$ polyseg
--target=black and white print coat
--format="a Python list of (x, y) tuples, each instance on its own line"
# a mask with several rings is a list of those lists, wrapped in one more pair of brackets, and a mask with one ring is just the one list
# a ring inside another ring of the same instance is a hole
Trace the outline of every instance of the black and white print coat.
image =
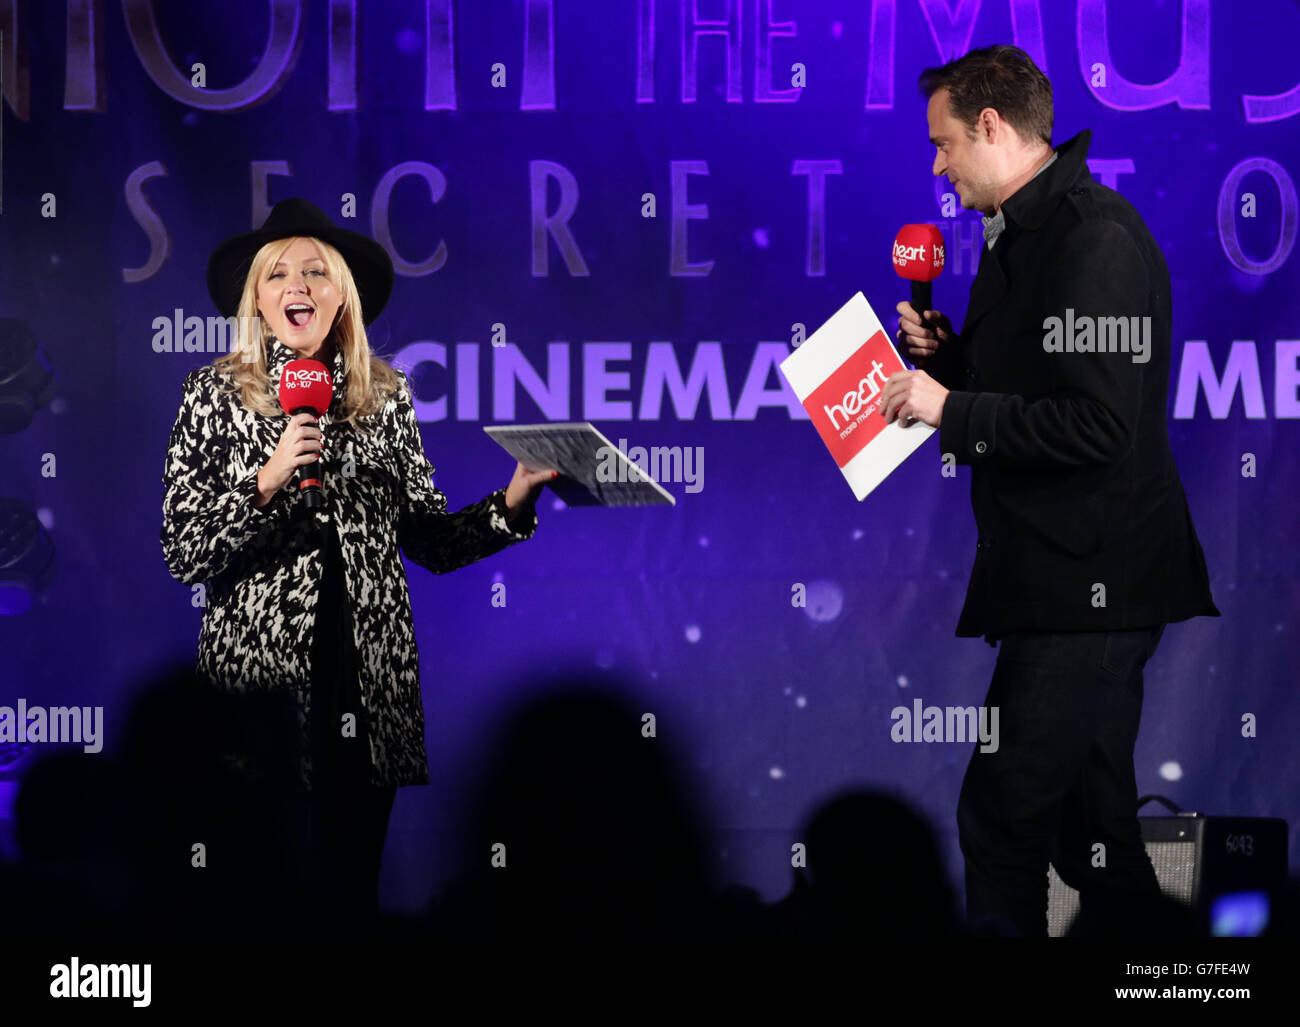
[[(313, 631), (324, 566), (319, 539), (309, 520), (322, 527), (332, 519), (342, 552), (370, 751), (371, 783), (379, 787), (429, 783), (418, 659), (407, 582), (399, 551), (436, 574), (457, 569), (533, 536), (536, 512), (521, 512), (513, 528), (505, 520), (504, 488), (456, 513), (448, 513), (446, 496), (433, 485), (406, 376), (380, 413), (364, 420), (375, 426), (368, 433), (338, 420), (347, 384), (341, 353), (333, 359), (334, 401), (322, 419), (325, 502), (321, 509), (308, 511), (294, 481), (262, 508), (255, 507), (258, 471), (275, 450), (290, 417), (266, 417), (245, 409), (237, 392), (218, 391), (221, 373), (211, 364), (190, 372), (184, 380), (182, 404), (169, 439), (164, 471), (162, 549), (170, 575), (186, 584), (206, 583), (196, 673), (222, 688), (241, 693), (286, 689), (297, 697), (299, 729), (305, 739), (310, 715)], [(273, 390), (294, 352), (275, 339), (269, 341), (268, 371)], [(311, 788), (311, 759), (305, 744), (300, 751), (301, 786)]]

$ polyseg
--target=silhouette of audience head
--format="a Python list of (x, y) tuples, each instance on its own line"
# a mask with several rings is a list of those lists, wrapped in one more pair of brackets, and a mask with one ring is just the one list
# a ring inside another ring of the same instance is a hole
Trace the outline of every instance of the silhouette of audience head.
[(803, 832), (807, 845), (807, 884), (801, 919), (810, 930), (827, 933), (864, 932), (877, 936), (954, 934), (960, 925), (954, 892), (948, 880), (937, 838), (925, 818), (893, 795), (869, 790), (851, 790), (832, 798), (813, 813)]
[[(682, 929), (706, 916), (712, 882), (706, 840), (693, 790), (681, 775), (681, 751), (669, 738), (680, 737), (681, 727), (662, 702), (639, 705), (626, 697), (627, 689), (608, 678), (578, 675), (553, 678), (509, 716), (485, 751), (491, 754), (462, 818), (463, 859), (461, 876), (445, 896), (438, 913), (446, 930), (631, 933)], [(655, 709), (653, 729), (644, 712)]]

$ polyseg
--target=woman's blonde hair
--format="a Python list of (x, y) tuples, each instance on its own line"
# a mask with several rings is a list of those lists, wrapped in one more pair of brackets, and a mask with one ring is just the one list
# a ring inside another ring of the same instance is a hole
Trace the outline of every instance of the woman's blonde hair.
[(330, 278), (343, 298), (329, 337), (341, 353), (346, 377), (342, 420), (363, 428), (360, 418), (378, 413), (401, 384), (398, 375), (388, 363), (370, 350), (356, 284), (345, 260), (336, 248), (316, 237), (289, 237), (264, 244), (253, 257), (237, 309), (237, 339), (230, 351), (214, 361), (214, 366), (226, 377), (229, 392), (239, 391), (242, 404), (249, 410), (270, 417), (282, 415), (277, 392), (279, 383), (269, 380), (267, 350), (270, 327), (257, 310), (257, 290), (286, 251), (301, 238), (318, 247)]

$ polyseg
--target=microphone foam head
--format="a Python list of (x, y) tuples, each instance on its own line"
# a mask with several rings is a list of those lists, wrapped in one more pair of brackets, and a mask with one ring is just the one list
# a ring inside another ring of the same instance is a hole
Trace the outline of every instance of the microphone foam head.
[(938, 228), (931, 224), (908, 224), (901, 228), (894, 241), (892, 259), (894, 269), (899, 276), (914, 281), (933, 281), (943, 269), (945, 260), (945, 249), (943, 237)]
[(313, 410), (318, 417), (327, 412), (333, 397), (333, 382), (329, 371), (324, 363), (311, 359), (297, 359), (289, 362), (282, 371), (279, 392), (280, 404), (285, 413), (290, 414), (294, 411), (305, 407)]

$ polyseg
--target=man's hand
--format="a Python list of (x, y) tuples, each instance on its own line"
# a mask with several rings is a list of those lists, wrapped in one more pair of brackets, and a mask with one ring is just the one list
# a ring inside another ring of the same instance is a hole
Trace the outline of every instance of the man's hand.
[(940, 427), (942, 412), (949, 391), (922, 370), (908, 371), (895, 372), (887, 381), (882, 393), (880, 410), (888, 424), (899, 418), (904, 428), (918, 420), (935, 428)]
[(913, 362), (934, 355), (940, 343), (954, 336), (950, 320), (939, 311), (927, 310), (924, 323), (909, 302), (904, 301), (897, 304), (896, 309), (900, 316), (900, 327), (895, 336), (900, 345), (906, 348), (907, 355)]

